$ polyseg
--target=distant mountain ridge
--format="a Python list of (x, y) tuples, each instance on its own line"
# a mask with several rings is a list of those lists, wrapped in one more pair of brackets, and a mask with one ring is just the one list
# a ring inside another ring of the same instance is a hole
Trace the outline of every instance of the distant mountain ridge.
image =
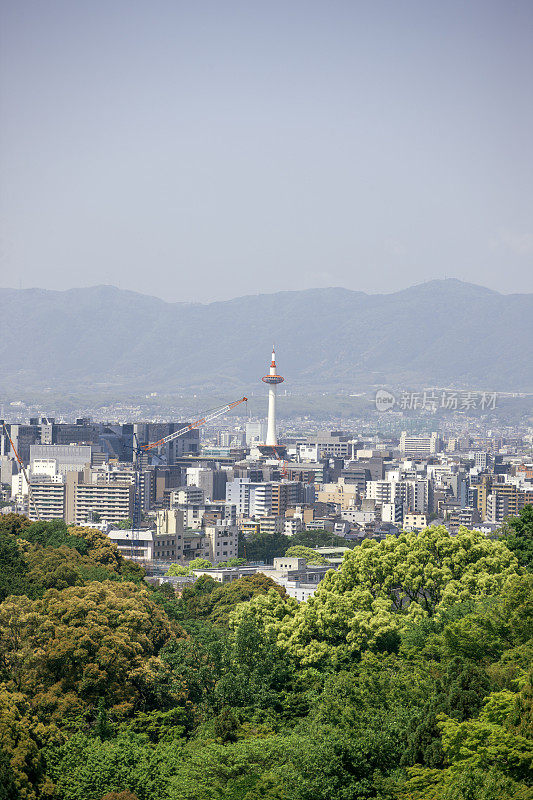
[(453, 279), (429, 281), (392, 294), (367, 294), (340, 288), (315, 289), (249, 296), (214, 303), (167, 303), (161, 299), (108, 286), (56, 291), (37, 289), (0, 289), (0, 353), (4, 391), (53, 388), (64, 391), (114, 386), (129, 391), (170, 391), (191, 388), (243, 390), (256, 385), (267, 363), (272, 342), (276, 342), (280, 371), (289, 386), (334, 388), (378, 385), (452, 385), (503, 391), (528, 391), (533, 389), (533, 362), (530, 351), (533, 338), (533, 294), (504, 294)]

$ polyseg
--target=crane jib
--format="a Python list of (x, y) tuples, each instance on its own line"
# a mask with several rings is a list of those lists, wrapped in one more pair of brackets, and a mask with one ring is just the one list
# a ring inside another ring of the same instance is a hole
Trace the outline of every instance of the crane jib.
[(198, 420), (185, 426), (181, 429), (155, 442), (145, 444), (141, 445), (141, 449), (145, 451), (152, 449), (174, 440), (175, 439), (189, 431), (200, 427), (212, 419), (232, 409), (243, 402), (247, 402), (247, 397), (243, 397), (238, 400), (214, 410), (213, 412)]

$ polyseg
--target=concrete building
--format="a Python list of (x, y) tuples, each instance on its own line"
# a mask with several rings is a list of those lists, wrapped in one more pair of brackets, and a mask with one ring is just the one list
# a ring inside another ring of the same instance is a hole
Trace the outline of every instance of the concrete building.
[(404, 431), (401, 435), (400, 440), (399, 448), (401, 452), (409, 453), (422, 456), (440, 452), (440, 441), (438, 433), (434, 432), (427, 436), (413, 436)]
[(262, 534), (276, 534), (283, 533), (285, 529), (285, 520), (283, 516), (275, 515), (271, 515), (262, 517), (258, 518), (259, 526), (259, 532)]
[[(177, 459), (187, 456), (198, 456), (200, 452), (199, 429), (192, 429), (172, 440), (166, 442), (154, 451), (169, 465), (175, 464)], [(134, 423), (133, 432), (136, 436), (140, 446), (158, 441), (189, 426), (189, 423), (178, 423), (169, 422), (165, 423)]]
[(138, 561), (147, 562), (153, 560), (153, 532), (148, 530), (141, 529), (136, 531), (112, 528), (107, 532), (108, 537), (117, 547), (119, 551), (124, 557)]
[(33, 521), (38, 519), (45, 520), (59, 519), (64, 520), (65, 516), (65, 510), (66, 488), (65, 484), (62, 480), (59, 482), (46, 477), (40, 481), (30, 480), (32, 498), (32, 502), (28, 502), (28, 517)]
[(305, 529), (304, 523), (302, 519), (297, 517), (292, 517), (284, 519), (284, 535), (291, 536), (301, 532)]
[(260, 524), (258, 520), (246, 518), (247, 519), (241, 519), (238, 526), (242, 534), (246, 537), (254, 535), (259, 534), (260, 530)]
[(273, 515), (284, 516), (287, 509), (294, 507), (303, 500), (302, 494), (302, 486), (299, 482), (293, 481), (272, 482), (272, 500), (271, 509)]
[(253, 517), (259, 517), (271, 515), (272, 510), (272, 483), (268, 482), (260, 483), (254, 483), (246, 478), (237, 478), (226, 483), (226, 502), (235, 505), (238, 516)]
[(359, 489), (357, 483), (345, 483), (345, 479), (341, 478), (337, 483), (333, 483), (323, 484), (318, 491), (316, 496), (317, 502), (332, 503), (340, 507), (341, 511), (355, 508), (359, 493)]
[(482, 472), (486, 471), (489, 467), (491, 462), (491, 454), (484, 452), (479, 451), (474, 453), (474, 465), (476, 469)]
[(407, 531), (421, 531), (427, 527), (427, 518), (426, 514), (409, 512), (405, 514), (403, 522), (403, 529)]
[(227, 473), (222, 470), (218, 470), (202, 467), (189, 467), (187, 470), (187, 486), (194, 486), (203, 490), (206, 500), (216, 501), (225, 499), (225, 490), (227, 479)]
[(83, 470), (86, 465), (91, 465), (92, 461), (92, 445), (49, 444), (51, 445), (40, 444), (30, 445), (30, 470), (34, 472), (34, 465), (38, 462), (54, 460), (55, 464), (55, 469), (56, 473), (78, 472)]
[(265, 443), (267, 426), (265, 422), (247, 422), (245, 426), (246, 438), (246, 445), (250, 446), (257, 443)]
[(214, 525), (204, 527), (205, 536), (208, 542), (208, 559), (215, 565), (238, 556), (238, 528), (230, 524), (226, 521), (219, 521)]
[(509, 516), (510, 500), (511, 499), (510, 495), (498, 492), (495, 492), (487, 496), (487, 510), (485, 522), (493, 523), (502, 523), (507, 516)]
[(69, 472), (65, 475), (66, 488), (65, 518), (67, 523), (78, 525), (85, 525), (92, 514), (97, 513), (102, 520), (111, 524), (117, 523), (132, 517), (133, 513), (134, 488), (131, 483), (120, 481), (110, 483), (104, 482), (83, 482), (83, 473)]
[(153, 536), (153, 558), (157, 560), (168, 560), (174, 563), (183, 563), (184, 559), (184, 518), (183, 511), (175, 510), (162, 510), (157, 512), (156, 517), (156, 532)]
[(480, 523), (480, 516), (477, 508), (467, 507), (463, 507), (451, 513), (448, 518), (448, 528), (452, 533), (456, 533), (462, 525), (463, 526), (472, 529)]
[(379, 503), (384, 504), (400, 501), (404, 503), (408, 510), (415, 512), (424, 513), (428, 512), (429, 498), (429, 482), (426, 478), (416, 480), (392, 480), (370, 481), (367, 483), (366, 492), (367, 499), (374, 500)]
[(203, 489), (199, 488), (195, 485), (173, 489), (170, 494), (170, 504), (172, 508), (179, 505), (203, 505), (205, 498)]
[(185, 527), (193, 529), (200, 529), (206, 524), (213, 524), (218, 520), (227, 520), (230, 524), (235, 525), (237, 520), (236, 506), (224, 502), (212, 503), (207, 502), (199, 504), (192, 504), (173, 506), (183, 512)]
[(389, 503), (383, 503), (381, 507), (381, 521), (393, 523), (402, 526), (404, 522), (405, 509), (406, 509), (404, 502), (401, 500), (396, 500)]

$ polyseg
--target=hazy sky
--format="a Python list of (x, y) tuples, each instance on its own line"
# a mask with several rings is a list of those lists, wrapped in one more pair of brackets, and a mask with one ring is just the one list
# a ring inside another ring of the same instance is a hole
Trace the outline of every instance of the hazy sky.
[(533, 3), (529, 0), (309, 1), (161, 0), (4, 0), (0, 18), (2, 275), (1, 286), (60, 288), (108, 283), (174, 300), (212, 300), (252, 293), (321, 286), (340, 286), (367, 291), (391, 291), (435, 277), (453, 276), (507, 292), (532, 290), (533, 267)]

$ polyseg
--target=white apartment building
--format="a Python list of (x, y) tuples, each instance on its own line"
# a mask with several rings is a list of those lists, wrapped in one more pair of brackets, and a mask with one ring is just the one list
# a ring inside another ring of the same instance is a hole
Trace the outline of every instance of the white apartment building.
[(272, 512), (272, 483), (258, 483), (251, 486), (250, 493), (250, 515), (256, 517), (262, 517), (269, 516)]
[(103, 521), (113, 524), (132, 517), (133, 511), (134, 488), (132, 484), (118, 481), (114, 482), (81, 483), (68, 480), (74, 474), (70, 473), (67, 477), (67, 498), (65, 513), (66, 521), (78, 525), (85, 525), (89, 518), (90, 513), (97, 513)]
[(508, 496), (498, 493), (492, 493), (487, 498), (487, 511), (485, 521), (491, 523), (502, 523), (505, 518), (509, 515), (509, 500)]
[(384, 504), (389, 504), (396, 501), (403, 502), (408, 510), (424, 513), (428, 511), (429, 489), (429, 482), (426, 478), (425, 479), (409, 480), (391, 481), (385, 480), (367, 482), (366, 487), (366, 498), (374, 500), (379, 503)]
[(285, 521), (284, 517), (276, 515), (271, 515), (269, 516), (264, 516), (259, 518), (259, 532), (262, 534), (272, 534), (283, 533), (285, 528)]
[(247, 478), (237, 478), (226, 484), (226, 502), (236, 506), (237, 515), (249, 517), (261, 517), (270, 515), (272, 511), (272, 483), (266, 482), (252, 482)]
[(381, 503), (390, 503), (396, 498), (396, 488), (398, 481), (378, 480), (376, 481), (367, 481), (365, 493), (367, 499), (371, 499)]
[(145, 561), (153, 560), (153, 535), (152, 531), (142, 529), (137, 531), (128, 530), (110, 529), (107, 534), (109, 539), (116, 545), (119, 551), (123, 556), (134, 560)]
[(405, 505), (402, 500), (396, 500), (393, 502), (387, 503), (383, 503), (381, 509), (381, 516), (382, 522), (389, 522), (395, 524), (402, 524), (404, 519)]
[(179, 505), (203, 505), (205, 498), (203, 489), (199, 488), (195, 485), (188, 485), (188, 486), (175, 489), (170, 494), (170, 503), (171, 507)]
[(302, 519), (298, 517), (292, 517), (290, 518), (286, 518), (284, 524), (284, 531), (285, 535), (290, 536), (302, 532), (305, 528), (304, 523)]
[(399, 448), (401, 452), (409, 453), (417, 455), (427, 455), (439, 452), (440, 448), (440, 440), (437, 432), (433, 432), (428, 436), (413, 436), (404, 431), (401, 435), (400, 440)]
[(255, 443), (264, 443), (266, 438), (266, 422), (247, 422), (245, 426), (246, 445), (251, 445)]
[(350, 523), (358, 525), (364, 525), (372, 523), (376, 520), (376, 514), (375, 510), (345, 510), (341, 512), (341, 519)]
[[(31, 492), (32, 500), (28, 502), (28, 517), (33, 521), (39, 519), (43, 520), (64, 519), (65, 511), (66, 488), (63, 480), (59, 481), (49, 479), (36, 482), (30, 479)], [(37, 517), (36, 509), (39, 512)]]

